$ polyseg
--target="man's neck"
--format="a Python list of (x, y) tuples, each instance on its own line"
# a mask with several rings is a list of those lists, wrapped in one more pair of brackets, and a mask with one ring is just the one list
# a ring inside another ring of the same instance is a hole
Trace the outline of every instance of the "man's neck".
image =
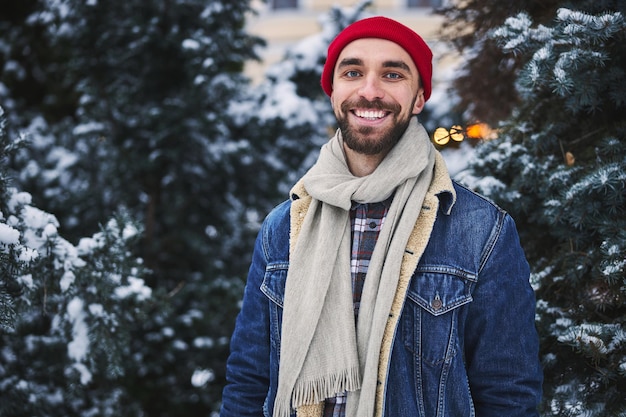
[(374, 172), (378, 166), (386, 156), (388, 152), (372, 155), (368, 155), (357, 152), (349, 148), (344, 143), (344, 151), (348, 168), (353, 175), (357, 177), (361, 177), (366, 176)]

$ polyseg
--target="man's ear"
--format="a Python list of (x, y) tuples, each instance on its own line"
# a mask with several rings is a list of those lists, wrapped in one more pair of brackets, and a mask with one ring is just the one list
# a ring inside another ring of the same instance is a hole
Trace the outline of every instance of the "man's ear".
[(422, 112), (423, 109), (425, 104), (424, 93), (424, 92), (423, 88), (419, 88), (417, 96), (414, 105), (413, 104), (412, 114), (416, 115)]

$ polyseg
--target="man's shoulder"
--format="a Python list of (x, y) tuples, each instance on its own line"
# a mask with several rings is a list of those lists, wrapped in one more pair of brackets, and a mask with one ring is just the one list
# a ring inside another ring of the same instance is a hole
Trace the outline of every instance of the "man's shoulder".
[(291, 200), (285, 200), (274, 207), (268, 214), (265, 219), (265, 223), (273, 227), (288, 220), (291, 206)]
[(261, 227), (258, 238), (262, 243), (263, 249), (268, 262), (285, 259), (289, 247), (290, 225), (290, 212), (291, 200), (286, 200), (274, 207), (265, 218)]
[[(464, 185), (457, 182), (453, 182), (456, 198), (448, 214), (442, 213), (438, 215), (435, 224), (436, 233), (450, 233), (455, 236), (464, 235), (470, 238), (476, 238), (485, 234), (490, 235), (492, 231), (500, 229), (503, 224), (509, 216), (506, 211), (500, 207), (491, 200)], [(445, 207), (442, 201), (442, 209)]]
[(453, 180), (453, 184), (456, 194), (455, 208), (462, 210), (484, 210), (501, 213), (505, 213), (505, 211), (492, 200), (485, 196), (473, 190), (465, 185)]

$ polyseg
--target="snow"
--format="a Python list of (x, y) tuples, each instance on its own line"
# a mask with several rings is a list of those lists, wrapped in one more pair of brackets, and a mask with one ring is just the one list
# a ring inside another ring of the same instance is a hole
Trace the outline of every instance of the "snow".
[[(605, 249), (607, 254), (608, 255), (610, 256), (619, 254), (620, 250), (619, 246), (617, 245), (612, 245)], [(606, 242), (603, 242), (603, 246), (606, 246)]]
[(65, 271), (60, 281), (60, 287), (62, 292), (66, 292), (75, 281), (75, 274), (71, 271)]
[(327, 47), (327, 42), (321, 34), (315, 34), (300, 41), (292, 47), (289, 54), (295, 62), (298, 69), (308, 69), (315, 68), (318, 64), (320, 56), (320, 51), (325, 51)]
[(552, 45), (545, 45), (545, 46), (537, 50), (533, 55), (532, 60), (536, 62), (539, 61), (547, 61), (550, 56), (552, 52)]
[(177, 350), (184, 351), (188, 349), (188, 344), (183, 341), (179, 339), (175, 340), (174, 340), (172, 344), (172, 347)]
[(39, 253), (34, 249), (27, 247), (22, 246), (19, 251), (19, 258), (18, 258), (20, 261), (28, 263), (35, 260), (35, 259), (39, 257)]
[(193, 39), (185, 39), (182, 43), (182, 47), (185, 49), (196, 50), (200, 48), (200, 43), (197, 41)]
[(101, 246), (96, 240), (90, 237), (86, 238), (81, 238), (77, 246), (77, 250), (79, 255), (87, 254), (92, 252), (96, 249)]
[(46, 226), (51, 225), (58, 228), (59, 224), (56, 217), (42, 210), (32, 206), (23, 206), (22, 213), (22, 217), (24, 222), (32, 229), (37, 231), (47, 229), (45, 230), (52, 231)]
[(83, 385), (85, 385), (92, 381), (92, 375), (90, 371), (84, 364), (80, 363), (75, 363), (72, 365), (74, 369), (78, 371), (80, 375), (80, 380)]
[(272, 90), (272, 96), (268, 97), (266, 105), (257, 110), (257, 114), (261, 119), (268, 120), (276, 118), (285, 119), (287, 128), (291, 128), (303, 123), (316, 123), (319, 117), (316, 111), (311, 105), (310, 100), (301, 97), (296, 94), (296, 86), (291, 82), (287, 81), (276, 84)]
[(55, 224), (51, 223), (47, 223), (44, 227), (42, 231), (42, 237), (47, 238), (51, 238), (57, 236), (58, 234), (57, 226)]
[(62, 176), (65, 170), (78, 162), (78, 158), (77, 154), (71, 153), (65, 149), (58, 147), (54, 147), (49, 151), (48, 160), (52, 162), (56, 165), (53, 169), (49, 169), (45, 171), (46, 173), (47, 181), (51, 182)]
[(206, 225), (205, 232), (206, 236), (212, 239), (216, 238), (218, 235), (218, 233), (217, 228), (213, 225), (208, 225), (207, 227)]
[(7, 205), (10, 212), (14, 213), (17, 211), (17, 207), (19, 206), (31, 204), (32, 197), (29, 193), (25, 192), (18, 192), (13, 188), (9, 189), (10, 197)]
[(567, 318), (557, 318), (555, 321), (555, 325), (564, 329), (568, 328), (573, 325), (573, 323), (571, 319)]
[(213, 338), (207, 337), (198, 337), (193, 340), (193, 346), (197, 348), (212, 348), (215, 344)]
[(554, 75), (556, 81), (562, 85), (567, 85), (566, 83), (570, 80), (569, 75), (564, 68), (568, 63), (564, 61), (561, 57), (555, 66), (553, 71)]
[(608, 276), (614, 275), (626, 270), (626, 260), (617, 260), (615, 261), (602, 266), (601, 271), (603, 275)]
[(143, 279), (132, 277), (128, 278), (129, 285), (115, 288), (114, 293), (118, 298), (122, 299), (130, 297), (135, 296), (137, 300), (142, 301), (147, 299), (151, 297), (152, 289), (145, 285), (145, 281)]
[(95, 317), (103, 317), (105, 314), (103, 305), (98, 303), (93, 303), (88, 306), (88, 309), (91, 315)]
[(19, 243), (20, 232), (12, 227), (4, 223), (0, 223), (0, 244), (8, 245), (15, 244)]
[(208, 383), (214, 381), (215, 377), (215, 373), (210, 369), (196, 369), (193, 374), (191, 378), (191, 382), (194, 387), (203, 387)]
[(217, 1), (215, 2), (210, 2), (209, 4), (204, 10), (201, 15), (202, 19), (207, 19), (211, 18), (211, 15), (215, 14), (219, 14), (223, 9), (224, 7), (222, 3)]
[[(510, 51), (518, 49), (520, 45), (524, 45), (526, 41), (526, 35), (532, 24), (530, 17), (524, 13), (520, 13), (516, 16), (507, 18), (503, 26), (494, 31), (494, 37), (510, 38), (506, 43), (503, 48), (505, 51), (510, 50)], [(511, 36), (516, 32), (518, 36)]]
[(78, 297), (74, 297), (67, 305), (67, 313), (69, 321), (72, 325), (72, 340), (67, 345), (67, 355), (76, 362), (80, 362), (85, 360), (89, 351), (89, 345), (88, 328), (85, 319), (85, 312), (83, 309), (84, 303), (82, 299)]
[[(122, 238), (125, 239), (129, 239), (138, 235), (139, 231), (134, 225), (130, 224), (126, 224), (123, 230), (122, 231)], [(110, 220), (109, 225), (110, 227), (115, 222)]]
[(32, 274), (26, 274), (18, 277), (18, 282), (23, 286), (31, 290), (35, 288), (35, 284), (34, 283)]
[(90, 123), (86, 123), (78, 125), (73, 129), (73, 134), (76, 135), (82, 135), (94, 132), (98, 132), (103, 130), (105, 126), (101, 123), (91, 122)]

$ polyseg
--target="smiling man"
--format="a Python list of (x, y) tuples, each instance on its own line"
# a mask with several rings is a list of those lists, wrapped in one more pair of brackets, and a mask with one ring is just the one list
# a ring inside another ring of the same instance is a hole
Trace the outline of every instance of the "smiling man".
[(506, 212), (450, 179), (444, 163), (417, 118), (431, 94), (432, 52), (420, 36), (409, 28), (385, 17), (374, 17), (355, 22), (339, 34), (330, 45), (320, 84), (331, 102), (340, 129), (322, 148), (317, 162), (292, 189), (289, 199), (274, 209), (265, 220), (257, 238), (242, 305), (231, 342), (221, 416), (328, 417), (536, 417), (543, 378), (538, 359), (538, 339), (534, 325), (535, 298), (529, 283), (529, 270), (513, 220)]
[(354, 175), (362, 176), (371, 173), (398, 141), (407, 128), (413, 114), (420, 113), (425, 103), (423, 90), (420, 86), (419, 73), (409, 54), (399, 45), (389, 40), (372, 38), (353, 40), (340, 52), (333, 76), (331, 101), (343, 139), (349, 166)]

